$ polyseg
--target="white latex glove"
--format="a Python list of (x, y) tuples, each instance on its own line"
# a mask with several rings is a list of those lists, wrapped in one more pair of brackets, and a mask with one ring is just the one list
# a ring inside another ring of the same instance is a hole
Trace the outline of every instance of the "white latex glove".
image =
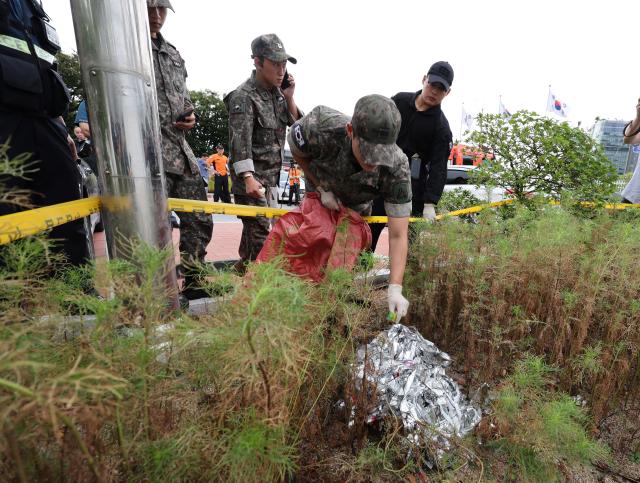
[[(406, 315), (409, 307), (409, 302), (402, 294), (402, 286), (397, 284), (390, 284), (388, 287), (388, 295), (387, 293), (390, 319), (395, 323), (398, 323), (402, 317)], [(395, 318), (390, 318), (395, 316)]]
[(322, 205), (329, 209), (337, 211), (341, 210), (340, 209), (340, 203), (337, 197), (330, 191), (326, 191), (318, 187), (318, 191), (321, 196), (321, 201)]
[(423, 218), (424, 218), (428, 221), (435, 221), (436, 218), (435, 205), (431, 203), (425, 203), (424, 205), (423, 214)]

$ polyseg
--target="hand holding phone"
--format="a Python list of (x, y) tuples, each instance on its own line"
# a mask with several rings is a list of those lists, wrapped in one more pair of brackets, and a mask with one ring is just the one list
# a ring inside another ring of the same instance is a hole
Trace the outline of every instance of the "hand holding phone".
[(282, 90), (284, 90), (291, 86), (291, 84), (289, 80), (289, 75), (287, 70), (285, 70), (284, 77), (280, 87), (281, 87)]

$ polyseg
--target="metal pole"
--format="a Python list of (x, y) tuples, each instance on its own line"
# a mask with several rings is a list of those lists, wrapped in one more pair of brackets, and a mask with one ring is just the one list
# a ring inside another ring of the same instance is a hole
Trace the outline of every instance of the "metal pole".
[[(131, 258), (131, 241), (139, 241), (158, 248), (172, 247), (160, 143), (160, 132), (146, 0), (70, 0), (90, 122), (92, 142), (97, 155), (98, 172), (103, 198), (103, 215), (109, 258)], [(171, 290), (171, 306), (177, 304), (177, 283), (174, 260), (172, 256), (164, 282), (158, 281), (158, 295), (164, 296), (166, 286)]]

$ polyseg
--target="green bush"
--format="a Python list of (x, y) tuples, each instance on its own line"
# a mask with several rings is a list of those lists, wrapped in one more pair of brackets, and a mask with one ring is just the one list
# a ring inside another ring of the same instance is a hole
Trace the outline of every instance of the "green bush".
[(597, 211), (589, 218), (578, 217), (560, 206), (539, 205), (533, 210), (515, 205), (513, 217), (506, 220), (488, 210), (480, 214), (477, 225), (446, 222), (428, 227), (412, 249), (406, 285), (410, 292), (412, 321), (439, 346), (465, 360), (465, 371), (481, 382), (490, 382), (501, 376), (501, 371), (523, 352), (546, 357), (559, 371), (557, 376), (564, 390), (587, 397), (595, 420), (600, 421), (622, 398), (640, 394), (640, 387), (636, 376), (639, 362), (636, 355), (640, 347), (640, 315), (636, 307), (640, 293), (640, 225), (603, 210)]
[(593, 440), (587, 432), (591, 423), (586, 411), (565, 393), (556, 391), (550, 375), (558, 372), (556, 368), (547, 365), (540, 356), (527, 356), (515, 363), (515, 370), (498, 391), (489, 425), (496, 428), (490, 435), (490, 446), (505, 456), (508, 467), (507, 474), (511, 474), (511, 478), (520, 481), (556, 481), (562, 478), (557, 466), (560, 461), (573, 465), (587, 465), (594, 461), (605, 461), (609, 459), (610, 451), (606, 446)]

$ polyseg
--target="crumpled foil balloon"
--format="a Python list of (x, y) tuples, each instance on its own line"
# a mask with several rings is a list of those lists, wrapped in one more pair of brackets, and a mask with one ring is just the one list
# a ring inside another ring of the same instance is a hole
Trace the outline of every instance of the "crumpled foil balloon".
[(437, 443), (440, 448), (448, 448), (448, 438), (453, 436), (462, 437), (469, 433), (481, 420), (481, 411), (468, 403), (455, 382), (445, 374), (445, 369), (452, 363), (449, 355), (441, 351), (431, 342), (427, 340), (414, 328), (410, 328), (401, 324), (395, 324), (386, 331), (379, 334), (372, 342), (359, 348), (357, 353), (356, 386), (360, 390), (365, 377), (369, 388), (375, 388), (379, 404), (369, 414), (367, 422), (371, 423), (390, 414), (401, 419), (407, 436), (410, 441), (417, 442), (425, 438)]

